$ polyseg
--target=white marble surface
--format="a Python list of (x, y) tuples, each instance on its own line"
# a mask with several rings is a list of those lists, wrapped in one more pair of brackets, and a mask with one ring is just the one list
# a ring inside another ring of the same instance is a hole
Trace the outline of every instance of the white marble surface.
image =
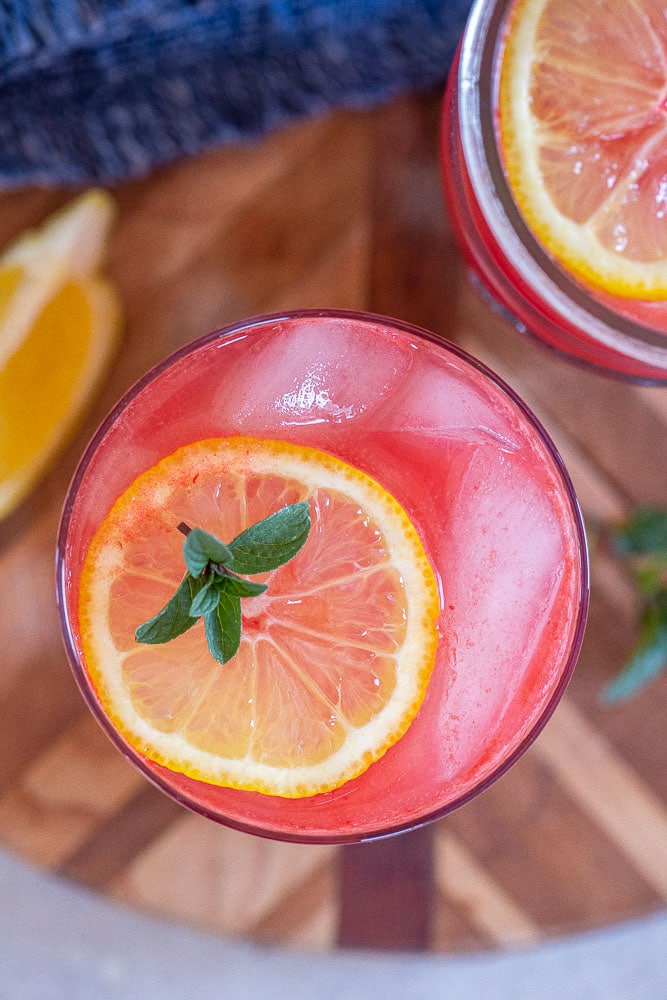
[(386, 956), (351, 953), (316, 957), (192, 932), (176, 925), (145, 918), (34, 869), (6, 853), (0, 853), (0, 1000), (204, 1000), (212, 997), (239, 1000), (303, 998), (307, 1000), (381, 998), (385, 1000), (419, 1000), (439, 996), (466, 999), (482, 995), (489, 1000), (667, 1000), (667, 912), (650, 919), (630, 923), (599, 933), (557, 940), (540, 949), (458, 958), (431, 956)]

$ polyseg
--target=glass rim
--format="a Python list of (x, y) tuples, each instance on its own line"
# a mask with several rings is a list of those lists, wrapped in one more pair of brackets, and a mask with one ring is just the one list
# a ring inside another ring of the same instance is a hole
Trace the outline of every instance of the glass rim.
[[(363, 311), (325, 308), (321, 309), (288, 310), (249, 317), (221, 327), (189, 342), (169, 354), (130, 385), (100, 424), (85, 447), (68, 488), (58, 529), (55, 555), (56, 599), (64, 647), (70, 667), (86, 704), (116, 748), (154, 785), (176, 802), (196, 813), (241, 832), (286, 842), (320, 844), (338, 844), (368, 842), (415, 829), (440, 819), (475, 797), (495, 782), (518, 760), (539, 735), (555, 710), (573, 674), (582, 645), (588, 613), (590, 589), (590, 568), (585, 524), (574, 487), (564, 462), (552, 438), (528, 405), (507, 382), (484, 363), (453, 342), (411, 323), (380, 314)], [(267, 324), (310, 318), (338, 319), (390, 327), (435, 345), (469, 366), (499, 389), (526, 419), (540, 441), (560, 483), (570, 517), (578, 566), (579, 585), (574, 612), (576, 616), (557, 683), (539, 715), (508, 756), (501, 760), (493, 771), (458, 797), (415, 818), (370, 830), (343, 834), (297, 832), (237, 820), (220, 814), (175, 788), (148, 766), (142, 755), (126, 742), (114, 727), (96, 698), (84, 664), (78, 653), (69, 617), (67, 552), (69, 533), (78, 494), (95, 454), (122, 413), (145, 388), (183, 359), (213, 343), (225, 341)]]
[(457, 106), (462, 150), (471, 186), (489, 228), (500, 249), (522, 277), (553, 313), (575, 328), (580, 329), (602, 346), (659, 370), (667, 371), (667, 336), (658, 330), (621, 315), (597, 299), (555, 262), (529, 229), (517, 207), (503, 169), (495, 124), (495, 112), (500, 53), (507, 14), (516, 0), (475, 0), (461, 41), (457, 83)]

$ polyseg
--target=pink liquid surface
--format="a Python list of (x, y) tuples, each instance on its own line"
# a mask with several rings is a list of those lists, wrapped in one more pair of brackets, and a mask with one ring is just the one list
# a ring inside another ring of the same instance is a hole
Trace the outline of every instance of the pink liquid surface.
[(91, 536), (116, 497), (139, 473), (182, 444), (202, 438), (240, 434), (283, 439), (328, 451), (372, 475), (400, 501), (418, 529), (441, 584), (440, 644), (437, 664), (420, 712), (406, 735), (363, 775), (324, 795), (292, 800), (205, 785), (140, 759), (111, 732), (124, 751), (162, 788), (196, 810), (239, 828), (285, 839), (335, 841), (356, 840), (412, 826), (445, 812), (493, 779), (527, 746), (551, 712), (575, 663), (586, 613), (587, 567), (581, 522), (570, 484), (545, 436), (523, 408), (500, 384), (454, 349), (418, 331), (372, 317), (305, 314), (295, 318), (272, 317), (222, 337), (206, 338), (142, 385), (108, 419), (84, 457), (66, 508), (60, 540), (59, 587), (66, 639), (77, 678), (94, 713), (110, 729), (88, 684), (77, 631), (78, 573)]

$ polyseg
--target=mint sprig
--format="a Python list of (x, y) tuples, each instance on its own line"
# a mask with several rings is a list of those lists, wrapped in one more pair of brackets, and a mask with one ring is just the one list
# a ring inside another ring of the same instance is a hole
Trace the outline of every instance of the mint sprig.
[(227, 544), (200, 528), (181, 523), (178, 528), (186, 537), (182, 549), (187, 572), (172, 597), (158, 613), (135, 630), (136, 642), (161, 645), (184, 633), (203, 617), (208, 648), (215, 660), (225, 664), (237, 653), (240, 644), (242, 628), (241, 599), (261, 594), (267, 590), (267, 584), (246, 580), (245, 575), (272, 571), (292, 559), (305, 543), (310, 527), (309, 502), (301, 501), (284, 507), (249, 527)]
[(610, 527), (607, 533), (607, 541), (612, 553), (623, 562), (630, 575), (640, 603), (639, 634), (636, 647), (621, 671), (602, 691), (602, 699), (609, 703), (622, 701), (636, 694), (663, 671), (667, 669), (667, 510), (653, 507), (643, 507), (624, 523)]

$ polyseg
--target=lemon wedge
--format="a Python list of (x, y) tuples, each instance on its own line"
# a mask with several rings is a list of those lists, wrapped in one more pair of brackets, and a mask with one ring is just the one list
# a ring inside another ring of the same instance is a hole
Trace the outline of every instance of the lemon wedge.
[(41, 475), (82, 414), (108, 364), (119, 331), (121, 311), (116, 290), (100, 271), (108, 236), (116, 213), (114, 201), (105, 191), (91, 190), (73, 201), (39, 228), (20, 236), (0, 257), (0, 517), (6, 516), (19, 503)]

